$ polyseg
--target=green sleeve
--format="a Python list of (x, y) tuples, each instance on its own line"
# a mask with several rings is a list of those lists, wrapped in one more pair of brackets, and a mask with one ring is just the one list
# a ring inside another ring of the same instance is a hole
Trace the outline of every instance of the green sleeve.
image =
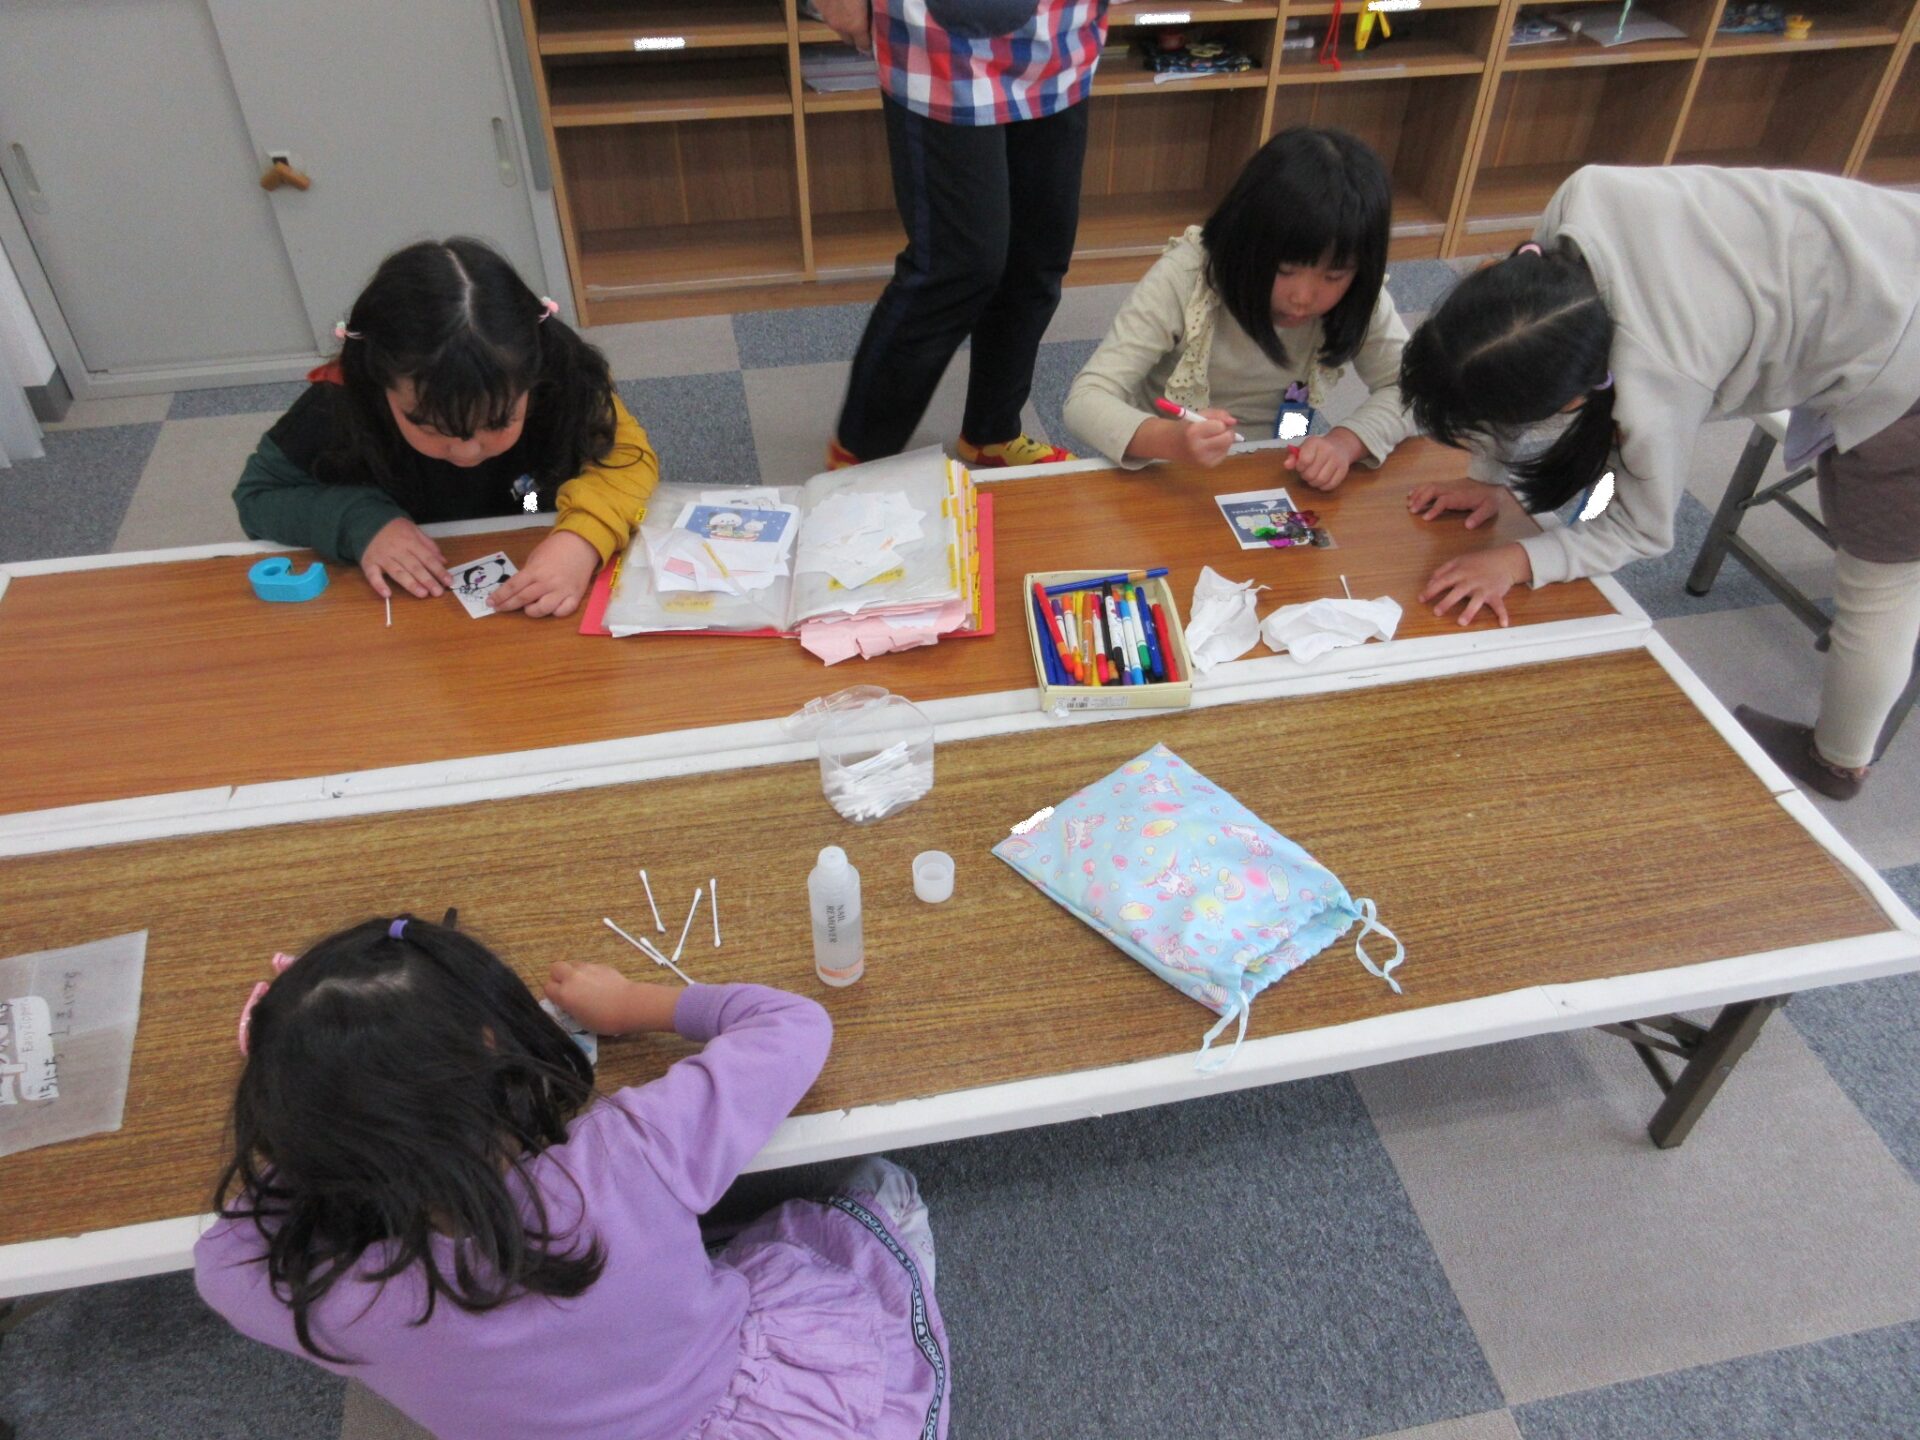
[(309, 547), (333, 563), (355, 564), (374, 535), (394, 518), (404, 518), (407, 513), (384, 492), (376, 487), (325, 484), (291, 461), (269, 435), (248, 460), (233, 495), (242, 528), (249, 538)]

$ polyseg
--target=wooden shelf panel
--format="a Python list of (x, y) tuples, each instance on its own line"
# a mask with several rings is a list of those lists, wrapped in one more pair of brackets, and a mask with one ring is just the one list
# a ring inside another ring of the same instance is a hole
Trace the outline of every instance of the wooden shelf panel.
[(676, 0), (540, 0), (538, 21), (540, 54), (551, 55), (668, 51), (721, 46), (784, 45), (788, 36), (784, 15), (778, 0), (703, 0), (696, 6)]
[(1466, 226), (1471, 233), (1492, 233), (1507, 229), (1530, 228), (1545, 209), (1554, 192), (1580, 166), (1579, 160), (1512, 166), (1484, 169), (1475, 177)]
[[(1109, 29), (1119, 29), (1143, 24), (1172, 26), (1220, 21), (1273, 21), (1279, 14), (1278, 4), (1234, 3), (1230, 0), (1195, 0), (1191, 3), (1157, 4), (1139, 0), (1138, 3), (1113, 4), (1108, 10)], [(1491, 0), (1476, 0), (1476, 3), (1491, 3)]]
[(1213, 208), (1216, 199), (1202, 190), (1116, 194), (1083, 197), (1075, 254), (1076, 263), (1082, 255), (1091, 258), (1159, 254), (1169, 240), (1205, 218)]
[(1870, 20), (1816, 17), (1813, 33), (1806, 39), (1794, 40), (1781, 35), (1748, 34), (1744, 35), (1714, 34), (1710, 47), (1710, 59), (1731, 55), (1744, 56), (1777, 52), (1812, 51), (1841, 48), (1896, 45), (1901, 37), (1897, 30)]
[(733, 220), (676, 225), (663, 225), (584, 233), (578, 237), (585, 290), (590, 301), (718, 286), (801, 280), (803, 268), (797, 221), (789, 219), (746, 222)]
[(813, 227), (816, 271), (825, 279), (890, 273), (895, 257), (907, 240), (897, 214), (892, 209), (813, 214)]
[(876, 110), (882, 109), (882, 91), (877, 87), (859, 91), (818, 92), (805, 89), (803, 84), (802, 95), (802, 107), (807, 114)]
[(1216, 75), (1205, 75), (1160, 82), (1153, 71), (1144, 68), (1119, 70), (1103, 64), (1096, 72), (1091, 92), (1096, 96), (1128, 95), (1161, 92), (1194, 92), (1198, 91), (1263, 89), (1266, 84), (1265, 66), (1257, 62), (1255, 68), (1245, 72)]
[(1859, 171), (1859, 178), (1876, 184), (1905, 189), (1920, 187), (1920, 136), (1909, 135), (1890, 141), (1877, 141)]
[(1691, 41), (1677, 40), (1636, 42), (1609, 48), (1585, 42), (1576, 37), (1567, 41), (1510, 50), (1499, 66), (1502, 72), (1533, 70), (1590, 68), (1600, 66), (1696, 60), (1701, 52), (1701, 45)]
[(1277, 73), (1279, 85), (1354, 82), (1376, 79), (1479, 74), (1485, 69), (1485, 57), (1453, 41), (1438, 39), (1411, 39), (1378, 41), (1365, 52), (1354, 53), (1346, 46), (1340, 55), (1341, 67), (1338, 71), (1307, 58), (1284, 60)]
[[(1500, 4), (1502, 0), (1421, 0), (1415, 11), (1388, 11), (1388, 18), (1396, 24), (1402, 15), (1452, 9), (1493, 9)], [(1332, 0), (1302, 0), (1287, 7), (1288, 19), (1322, 17), (1330, 15), (1334, 9)], [(1343, 15), (1350, 17), (1363, 7), (1343, 0), (1342, 9)]]
[(792, 102), (784, 63), (778, 60), (723, 60), (681, 59), (669, 65), (648, 63), (557, 65), (550, 68), (548, 78), (551, 116), (555, 127), (653, 123), (792, 114)]

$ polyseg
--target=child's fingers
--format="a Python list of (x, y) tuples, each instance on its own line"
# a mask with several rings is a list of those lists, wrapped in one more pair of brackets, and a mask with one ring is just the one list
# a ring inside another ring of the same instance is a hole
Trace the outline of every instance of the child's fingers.
[(1491, 498), (1482, 500), (1472, 511), (1465, 523), (1465, 528), (1472, 529), (1494, 518), (1498, 511), (1497, 501)]
[(406, 556), (400, 555), (390, 561), (380, 562), (388, 579), (397, 581), (402, 587), (417, 598), (428, 598), (427, 584), (423, 578), (415, 574)]
[(375, 562), (363, 559), (361, 566), (364, 575), (375, 594), (384, 599), (391, 599), (391, 589), (379, 565)]
[(496, 612), (509, 612), (523, 607), (538, 594), (542, 581), (536, 571), (520, 571), (496, 589), (489, 598), (489, 603)]
[(569, 594), (552, 613), (555, 618), (565, 619), (578, 609), (582, 596), (578, 594)]

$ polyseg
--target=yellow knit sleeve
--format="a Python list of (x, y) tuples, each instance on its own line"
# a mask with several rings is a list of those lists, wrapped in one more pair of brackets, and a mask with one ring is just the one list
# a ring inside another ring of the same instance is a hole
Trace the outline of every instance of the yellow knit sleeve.
[(659, 482), (659, 461), (645, 432), (617, 395), (613, 399), (616, 427), (613, 445), (605, 459), (589, 466), (558, 489), (556, 529), (574, 532), (594, 546), (603, 563), (625, 545), (644, 514), (649, 497)]

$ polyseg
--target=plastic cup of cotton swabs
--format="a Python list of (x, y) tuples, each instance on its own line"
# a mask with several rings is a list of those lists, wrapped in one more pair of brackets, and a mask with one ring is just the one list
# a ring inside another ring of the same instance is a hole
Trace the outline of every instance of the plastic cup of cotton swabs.
[(908, 700), (890, 695), (880, 700), (836, 712), (825, 721), (818, 734), (822, 792), (838, 814), (861, 824), (885, 818), (925, 795), (934, 783), (934, 732), (932, 723)]

